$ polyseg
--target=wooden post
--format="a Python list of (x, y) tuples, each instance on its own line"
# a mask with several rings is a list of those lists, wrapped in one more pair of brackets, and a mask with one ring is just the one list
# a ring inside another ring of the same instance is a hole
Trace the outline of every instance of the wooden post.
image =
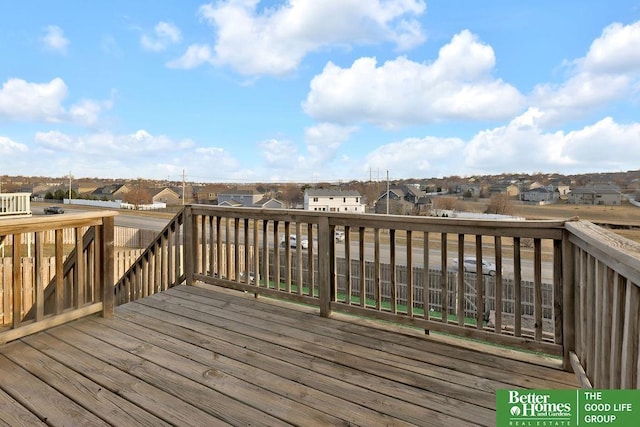
[(186, 205), (184, 213), (184, 241), (183, 245), (184, 249), (184, 267), (185, 281), (187, 286), (193, 285), (194, 260), (194, 256), (196, 252), (194, 240), (194, 220), (191, 207)]
[(12, 250), (13, 262), (12, 281), (13, 287), (13, 329), (20, 327), (22, 322), (22, 303), (23, 305), (22, 296), (23, 292), (22, 291), (22, 271), (21, 238), (21, 234), (13, 234), (13, 252)]
[(575, 352), (575, 292), (575, 276), (574, 265), (573, 246), (569, 240), (569, 232), (564, 229), (562, 243), (562, 301), (560, 309), (562, 310), (562, 334), (563, 356), (563, 369), (570, 372), (571, 368), (570, 352)]
[(331, 236), (328, 217), (319, 217), (318, 230), (318, 276), (320, 315), (323, 317), (329, 317), (331, 313), (331, 297), (333, 285), (332, 282), (332, 271), (333, 263), (331, 260), (331, 247), (332, 234)]
[(103, 217), (103, 224), (101, 228), (102, 234), (101, 243), (102, 241), (102, 279), (103, 301), (103, 309), (102, 316), (106, 318), (113, 316), (114, 310), (114, 224), (114, 216)]

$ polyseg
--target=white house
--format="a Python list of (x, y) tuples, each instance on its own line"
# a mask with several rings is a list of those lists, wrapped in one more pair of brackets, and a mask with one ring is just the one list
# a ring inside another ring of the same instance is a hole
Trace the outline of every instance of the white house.
[(347, 190), (345, 191), (337, 189), (306, 189), (304, 196), (304, 210), (312, 211), (331, 212), (360, 213), (365, 213), (365, 206), (362, 202), (362, 197), (357, 191)]

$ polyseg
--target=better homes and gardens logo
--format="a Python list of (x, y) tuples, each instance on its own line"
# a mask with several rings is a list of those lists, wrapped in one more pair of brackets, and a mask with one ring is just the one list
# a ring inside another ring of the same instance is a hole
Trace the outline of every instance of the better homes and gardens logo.
[(640, 390), (498, 390), (496, 394), (496, 426), (520, 427), (581, 426), (640, 426)]

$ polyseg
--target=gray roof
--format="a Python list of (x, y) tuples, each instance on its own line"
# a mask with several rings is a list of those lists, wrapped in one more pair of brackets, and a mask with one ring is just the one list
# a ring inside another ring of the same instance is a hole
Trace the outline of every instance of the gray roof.
[(361, 197), (358, 191), (352, 190), (327, 189), (307, 189), (306, 192), (307, 195), (313, 197)]

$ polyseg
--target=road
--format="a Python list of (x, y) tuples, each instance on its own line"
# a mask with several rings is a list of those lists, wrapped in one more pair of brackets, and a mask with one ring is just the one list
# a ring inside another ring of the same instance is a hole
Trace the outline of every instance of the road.
[[(127, 214), (126, 211), (118, 211), (118, 214), (115, 218), (115, 225), (117, 226), (135, 228), (157, 231), (161, 231), (169, 221), (166, 219), (154, 217), (131, 214)], [(89, 212), (90, 210), (81, 208), (76, 206), (70, 207), (67, 205), (58, 205), (65, 209), (65, 213), (80, 212)], [(32, 214), (35, 216), (44, 215), (44, 206), (32, 206)]]

